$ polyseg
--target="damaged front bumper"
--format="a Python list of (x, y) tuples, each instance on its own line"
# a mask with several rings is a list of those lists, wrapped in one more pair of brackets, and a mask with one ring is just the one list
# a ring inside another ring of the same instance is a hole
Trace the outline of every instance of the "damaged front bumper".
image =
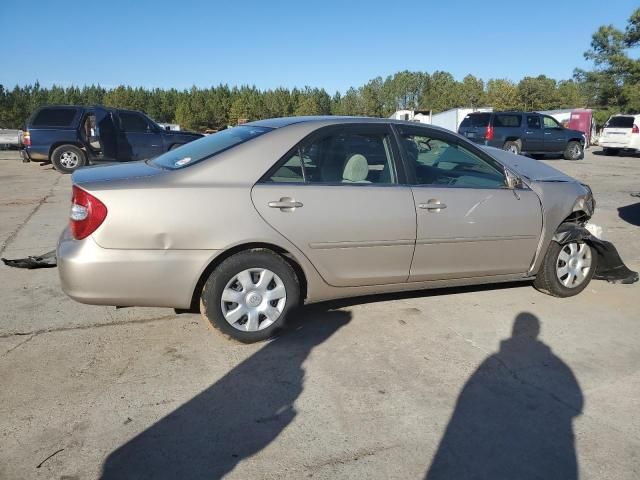
[(638, 272), (630, 270), (624, 263), (614, 245), (610, 242), (602, 240), (594, 235), (583, 225), (576, 223), (562, 223), (554, 235), (553, 240), (562, 245), (572, 242), (585, 242), (591, 246), (598, 255), (598, 260), (596, 269), (593, 279), (605, 280), (611, 283), (630, 284), (637, 282), (639, 278)]

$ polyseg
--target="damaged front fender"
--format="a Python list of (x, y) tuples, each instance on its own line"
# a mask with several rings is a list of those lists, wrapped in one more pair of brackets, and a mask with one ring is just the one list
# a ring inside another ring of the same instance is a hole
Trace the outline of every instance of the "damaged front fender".
[(638, 272), (630, 270), (623, 262), (615, 246), (610, 242), (602, 240), (594, 236), (582, 225), (575, 223), (564, 223), (559, 226), (552, 240), (562, 245), (573, 242), (585, 242), (591, 246), (598, 255), (597, 267), (593, 279), (605, 280), (611, 283), (631, 284), (637, 282), (639, 278)]

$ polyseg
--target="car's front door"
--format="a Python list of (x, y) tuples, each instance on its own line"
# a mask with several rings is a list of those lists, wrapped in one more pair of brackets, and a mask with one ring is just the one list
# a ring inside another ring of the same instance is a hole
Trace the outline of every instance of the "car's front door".
[(544, 135), (544, 151), (549, 152), (553, 152), (555, 153), (564, 151), (566, 146), (567, 140), (565, 130), (554, 118), (546, 115), (542, 116)]
[(527, 189), (512, 190), (507, 187), (503, 168), (500, 164), (466, 142), (428, 128), (401, 127), (400, 136), (408, 175), (412, 182), (417, 216), (417, 232), (416, 245), (409, 281), (418, 281), (493, 276), (506, 274), (525, 273), (533, 259), (541, 232), (542, 223), (540, 202), (535, 193)]
[(155, 128), (148, 120), (145, 116), (138, 112), (128, 111), (118, 111), (119, 120), (120, 134), (118, 144), (118, 159), (123, 161), (134, 160), (141, 160), (153, 158), (164, 152), (162, 133)]
[(253, 203), (263, 218), (275, 229), (304, 253), (327, 283), (334, 286), (358, 286), (407, 282), (414, 247), (416, 228), (416, 216), (411, 188), (400, 184), (395, 162), (399, 155), (390, 128), (384, 125), (343, 126), (322, 129), (303, 141), (281, 160), (252, 190)]
[(536, 114), (527, 114), (524, 134), (523, 139), (523, 145), (522, 150), (526, 152), (539, 152), (544, 151), (544, 138), (540, 115)]

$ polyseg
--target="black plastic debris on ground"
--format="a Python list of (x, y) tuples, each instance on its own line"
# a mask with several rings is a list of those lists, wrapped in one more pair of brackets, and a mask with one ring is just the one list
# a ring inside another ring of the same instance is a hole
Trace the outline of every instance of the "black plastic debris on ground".
[(54, 250), (38, 256), (29, 256), (25, 258), (17, 259), (9, 259), (1, 258), (5, 265), (12, 267), (29, 269), (48, 268), (52, 268), (57, 266), (56, 252)]
[(638, 272), (630, 270), (623, 262), (615, 246), (610, 242), (602, 240), (592, 235), (587, 229), (580, 225), (573, 223), (563, 223), (558, 229), (553, 239), (562, 245), (568, 243), (578, 241), (583, 241), (587, 243), (595, 250), (598, 255), (598, 261), (595, 273), (593, 279), (605, 280), (611, 283), (630, 284), (637, 282), (639, 278)]

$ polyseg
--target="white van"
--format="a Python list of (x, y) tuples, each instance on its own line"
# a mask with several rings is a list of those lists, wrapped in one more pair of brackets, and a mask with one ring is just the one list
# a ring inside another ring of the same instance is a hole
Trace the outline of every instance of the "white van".
[(599, 141), (599, 145), (603, 147), (605, 155), (616, 155), (622, 150), (640, 152), (640, 115), (612, 115), (605, 125), (601, 133)]

